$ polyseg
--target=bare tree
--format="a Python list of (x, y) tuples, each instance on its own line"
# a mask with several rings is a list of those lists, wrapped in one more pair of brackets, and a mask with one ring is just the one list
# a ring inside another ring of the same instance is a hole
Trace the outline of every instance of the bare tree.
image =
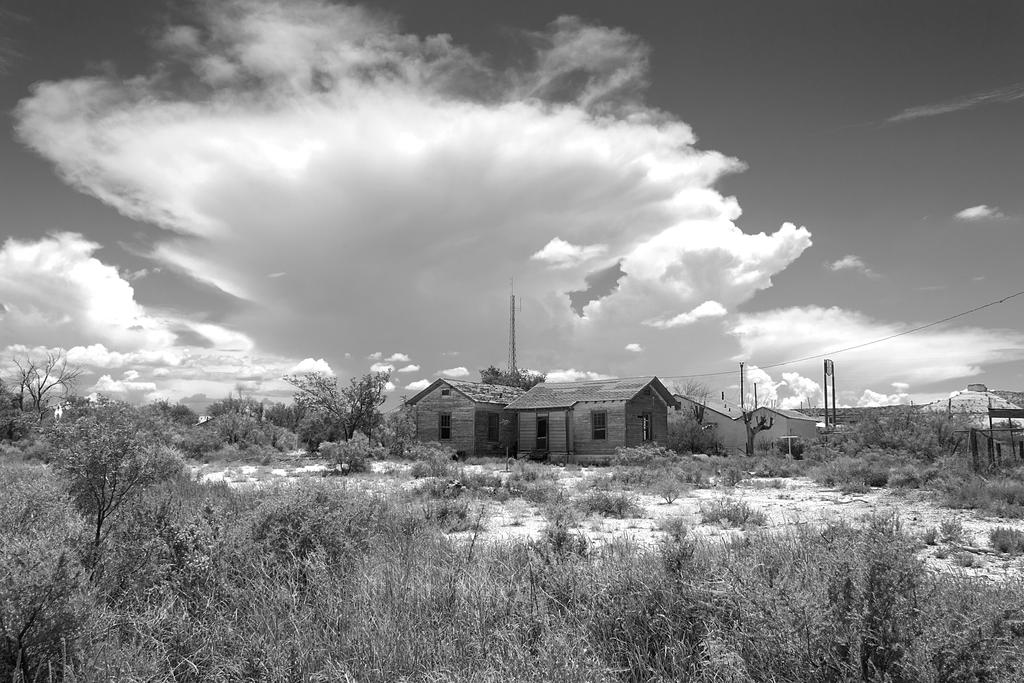
[(296, 403), (308, 410), (323, 415), (343, 427), (346, 439), (351, 439), (358, 430), (369, 436), (382, 419), (378, 408), (386, 401), (384, 394), (390, 378), (390, 372), (371, 372), (358, 379), (352, 378), (348, 387), (339, 387), (336, 378), (322, 373), (313, 373), (284, 377), (285, 381), (293, 385), (298, 391), (295, 396)]
[(82, 372), (81, 368), (74, 366), (69, 367), (66, 354), (62, 349), (48, 353), (42, 358), (34, 358), (29, 354), (11, 359), (17, 370), (15, 375), (16, 393), (16, 401), (20, 410), (24, 412), (34, 411), (41, 423), (44, 414), (53, 399), (58, 397), (62, 398), (72, 394)]
[(757, 433), (768, 430), (773, 426), (774, 418), (763, 415), (758, 415), (755, 420), (753, 411), (743, 411), (742, 415), (744, 424), (746, 428), (746, 456), (754, 456), (754, 440)]

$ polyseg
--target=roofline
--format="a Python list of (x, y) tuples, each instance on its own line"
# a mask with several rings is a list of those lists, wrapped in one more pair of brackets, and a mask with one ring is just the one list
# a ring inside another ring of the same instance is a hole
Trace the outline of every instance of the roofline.
[[(649, 380), (625, 401), (633, 400), (644, 389), (656, 381), (660, 388), (659, 392), (665, 394), (661, 397), (669, 407), (676, 407), (680, 404), (658, 376), (642, 376), (619, 378), (619, 377), (594, 380), (583, 380), (575, 382), (541, 382), (510, 403), (506, 406), (513, 410), (534, 410), (556, 408), (570, 408), (587, 399), (578, 399), (568, 402), (543, 406), (527, 407), (512, 407), (513, 403), (526, 397), (534, 388), (546, 386), (578, 386), (588, 384), (594, 384), (633, 379)], [(606, 399), (607, 402), (614, 402), (620, 399)]]
[(451, 382), (459, 382), (480, 385), (485, 385), (488, 383), (465, 380), (457, 380), (450, 378), (441, 377), (436, 379), (429, 385), (423, 389), (411, 398), (406, 400), (405, 405), (413, 405), (426, 395), (443, 383), (447, 385), (469, 400), (474, 403), (485, 403), (485, 404), (506, 406), (512, 401), (490, 401), (480, 400), (470, 397), (455, 384)]

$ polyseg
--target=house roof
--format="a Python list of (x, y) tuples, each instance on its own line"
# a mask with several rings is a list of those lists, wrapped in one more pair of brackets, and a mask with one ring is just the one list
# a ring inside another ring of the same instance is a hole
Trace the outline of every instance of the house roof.
[(657, 377), (644, 377), (581, 381), (564, 383), (540, 383), (507, 406), (511, 409), (566, 408), (582, 401), (629, 401), (648, 386), (652, 386), (670, 406), (676, 405), (677, 401)]
[(761, 408), (790, 419), (814, 422), (816, 423), (817, 419), (803, 414), (795, 410), (771, 407), (761, 406)]
[(440, 378), (406, 401), (407, 405), (412, 405), (431, 392), (441, 384), (445, 384), (459, 392), (474, 402), (505, 405), (526, 393), (522, 388), (444, 378)]
[(675, 394), (676, 399), (684, 399), (691, 403), (695, 404), (704, 405), (706, 409), (710, 410), (730, 419), (737, 419), (741, 414), (741, 409), (739, 405), (730, 403), (730, 402), (717, 399), (709, 399), (702, 401), (679, 394)]

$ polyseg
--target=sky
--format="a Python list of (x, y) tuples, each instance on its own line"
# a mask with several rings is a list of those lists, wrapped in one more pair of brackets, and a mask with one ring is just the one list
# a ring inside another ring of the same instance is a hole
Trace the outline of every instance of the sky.
[(979, 381), (999, 390), (1024, 388), (1024, 295), (885, 342), (840, 351), (966, 312), (1024, 290), (1020, 259), (1024, 234), (1024, 5), (1018, 2), (749, 2), (625, 3), (602, 0), (504, 3), (471, 1), (183, 0), (11, 0), (0, 15), (0, 246), (0, 359), (60, 348), (85, 371), (79, 390), (137, 402), (165, 399), (199, 407), (239, 390), (258, 399), (288, 400), (287, 373), (329, 371), (341, 379), (390, 368), (392, 403), (441, 376), (476, 380), (481, 367), (507, 365), (510, 287), (516, 292), (518, 364), (557, 381), (655, 374), (681, 386), (692, 379), (737, 401), (740, 361), (763, 401), (786, 407), (822, 403), (822, 353), (834, 359), (839, 405), (922, 404)]

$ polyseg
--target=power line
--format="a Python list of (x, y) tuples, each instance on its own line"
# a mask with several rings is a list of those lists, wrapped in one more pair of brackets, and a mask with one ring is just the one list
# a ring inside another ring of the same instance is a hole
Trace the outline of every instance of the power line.
[[(936, 321), (877, 339), (834, 350), (798, 358), (765, 365), (758, 365), (754, 363), (749, 363), (761, 369), (767, 369), (781, 367), (838, 354), (876, 344), (918, 332), (1002, 303), (1019, 296), (1024, 295), (1024, 289), (1005, 297), (961, 312)], [(735, 370), (670, 376), (664, 377), (664, 379), (674, 379), (704, 377), (721, 376), (735, 374)]]

